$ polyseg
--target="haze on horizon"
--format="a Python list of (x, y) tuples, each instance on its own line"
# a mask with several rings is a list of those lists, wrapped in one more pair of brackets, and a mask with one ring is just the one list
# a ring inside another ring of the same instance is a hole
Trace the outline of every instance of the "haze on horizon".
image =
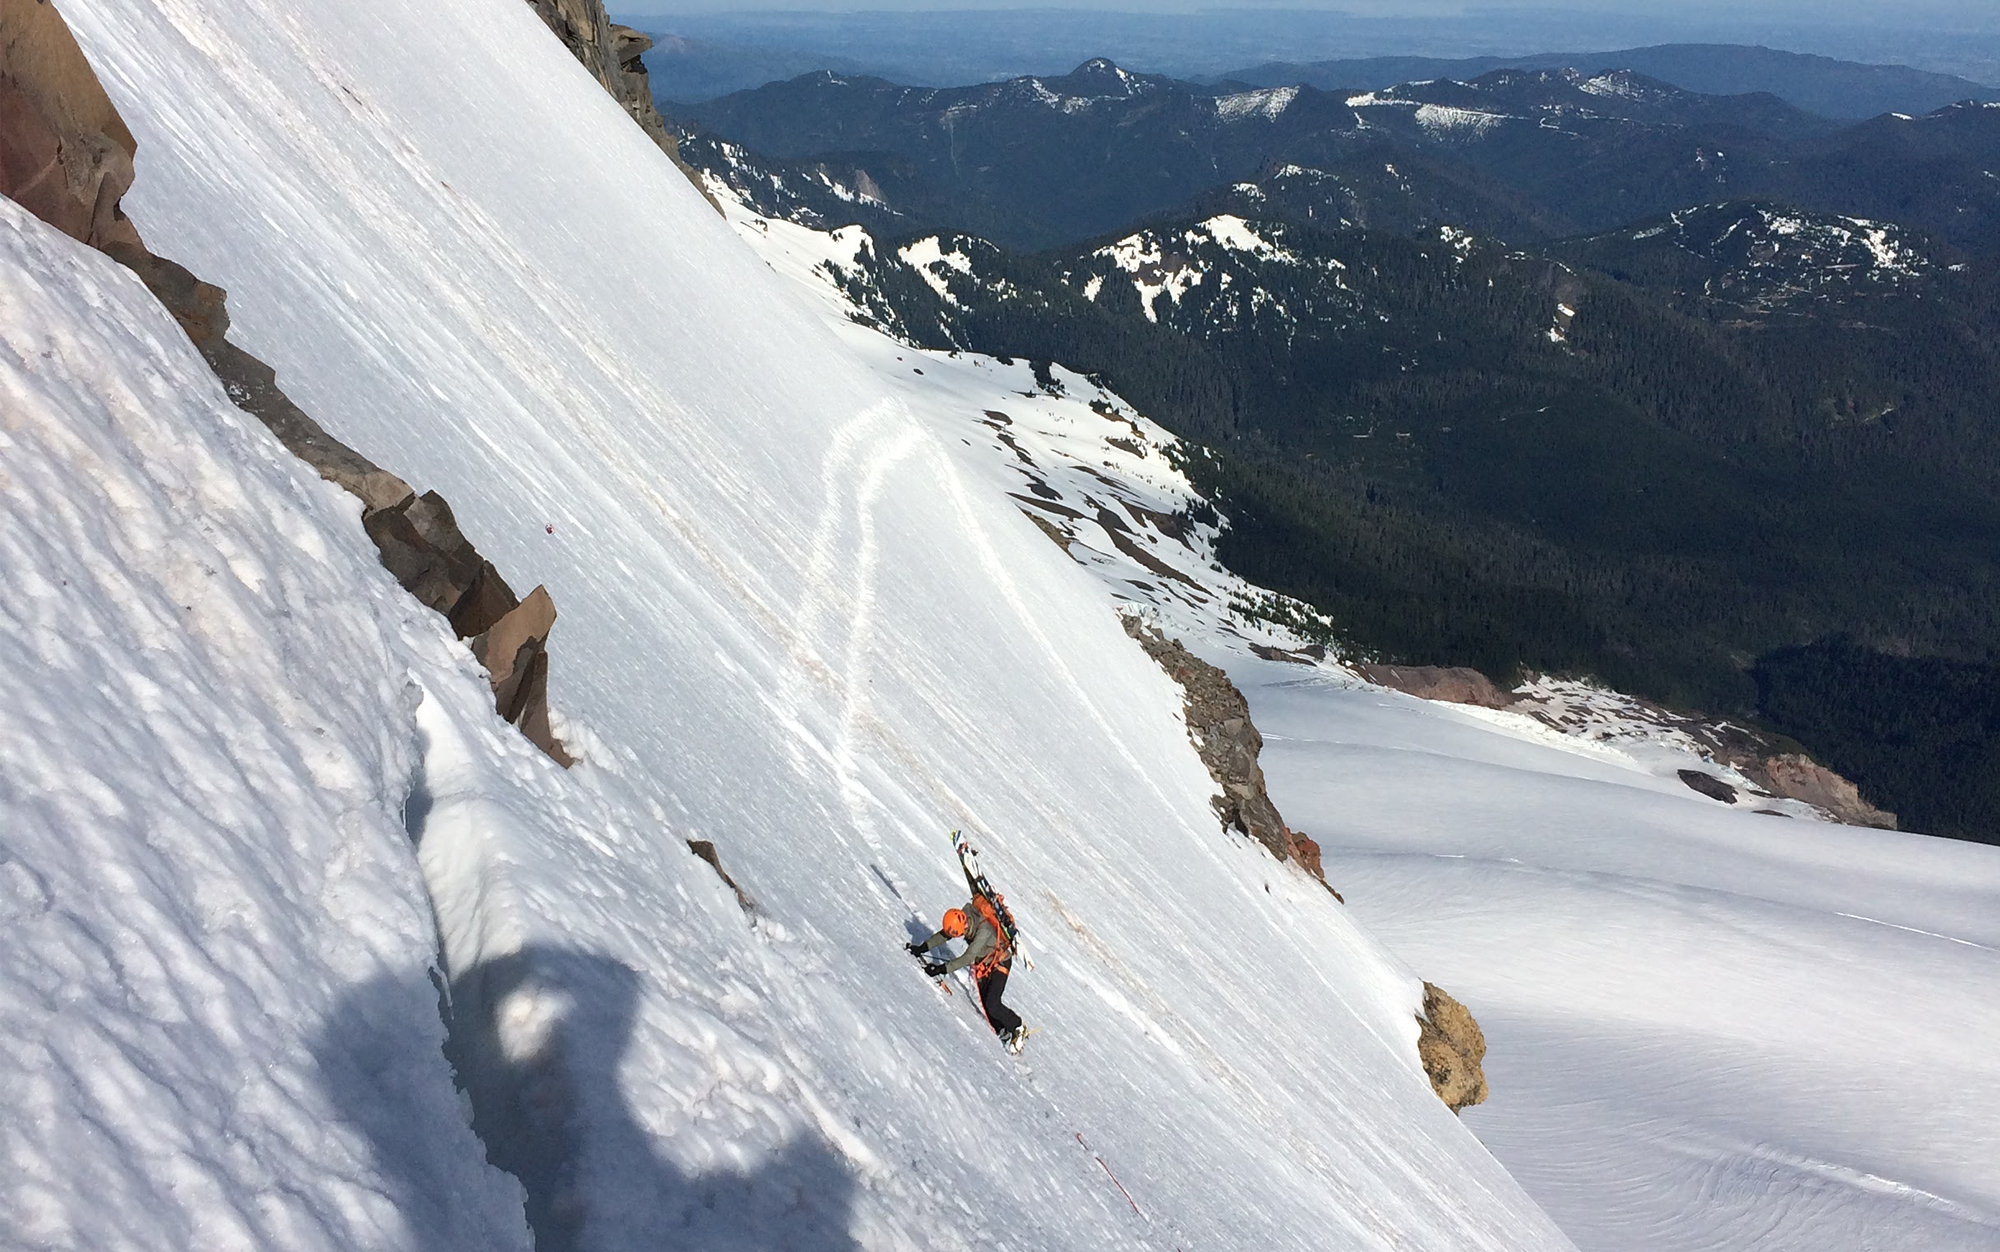
[(1283, 0), (1092, 0), (1036, 8), (1019, 0), (612, 0), (613, 17), (670, 40), (647, 58), (664, 99), (688, 99), (822, 69), (871, 74), (912, 85), (941, 86), (1064, 72), (1092, 56), (1106, 56), (1133, 70), (1184, 77), (1224, 74), (1260, 64), (1392, 56), (1451, 58), (1594, 52), (1679, 43), (1755, 45), (1858, 62), (1896, 64), (2000, 87), (2000, 4), (1990, 0), (1741, 0), (1699, 0), (1667, 8), (1644, 0), (1557, 0), (1539, 5), (1498, 5), (1456, 0), (1352, 0), (1340, 5), (1287, 3)]
[(613, 11), (637, 15), (725, 15), (752, 12), (848, 13), (895, 12), (951, 13), (1004, 11), (1105, 12), (1133, 14), (1218, 14), (1281, 11), (1379, 19), (1441, 17), (1492, 21), (1516, 14), (1546, 17), (1564, 13), (1598, 17), (1640, 17), (1657, 20), (1807, 23), (1818, 25), (1900, 26), (2000, 32), (2000, 6), (1989, 0), (1902, 0), (1888, 5), (1875, 0), (1745, 0), (1741, 4), (1702, 0), (1673, 6), (1668, 13), (1654, 0), (1576, 0), (1544, 4), (1485, 4), (1454, 0), (1348, 0), (1344, 3), (1288, 3), (1282, 0), (1084, 0), (1059, 5), (1006, 0), (754, 0), (620, 0)]

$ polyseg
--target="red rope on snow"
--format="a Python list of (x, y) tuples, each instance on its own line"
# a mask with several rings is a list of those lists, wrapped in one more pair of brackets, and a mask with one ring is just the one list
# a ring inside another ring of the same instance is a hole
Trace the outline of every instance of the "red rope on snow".
[(1076, 1132), (1076, 1139), (1093, 1157), (1128, 1202), (1135, 1213), (1144, 1216), (1143, 1212), (1129, 1192), (1101, 1156), (1095, 1153), (1084, 1140), (1080, 1132)]

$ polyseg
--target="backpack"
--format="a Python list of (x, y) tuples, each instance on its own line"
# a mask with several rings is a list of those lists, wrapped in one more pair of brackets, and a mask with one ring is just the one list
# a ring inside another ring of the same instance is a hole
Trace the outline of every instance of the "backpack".
[[(1010, 964), (1019, 949), (1018, 932), (1014, 917), (1006, 905), (1003, 896), (992, 888), (984, 873), (977, 866), (977, 853), (959, 830), (951, 832), (953, 845), (959, 856), (970, 892), (973, 909), (994, 928), (997, 938), (995, 950), (977, 965), (974, 972), (980, 976)], [(1023, 956), (1024, 962), (1032, 969), (1032, 961)]]
[(1017, 938), (1014, 920), (1002, 897), (995, 893), (990, 895), (983, 891), (976, 891), (971, 902), (974, 908), (996, 933), (996, 942), (993, 950), (975, 966), (975, 974), (982, 977), (986, 974), (1010, 964)]

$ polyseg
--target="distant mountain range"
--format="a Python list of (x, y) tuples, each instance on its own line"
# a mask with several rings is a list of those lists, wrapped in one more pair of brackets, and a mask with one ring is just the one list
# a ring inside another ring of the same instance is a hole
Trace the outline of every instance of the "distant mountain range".
[[(1146, 72), (1201, 82), (1277, 61), (1311, 66), (1333, 58), (1422, 57), (1428, 63), (1372, 81), (1314, 82), (1321, 87), (1362, 88), (1438, 76), (1467, 77), (1504, 67), (1599, 69), (1600, 50), (1693, 46), (1700, 61), (1755, 53), (1757, 45), (1874, 66), (1903, 67), (2000, 86), (2000, 30), (1960, 21), (1944, 29), (1904, 2), (1838, 17), (1825, 5), (1818, 21), (1802, 12), (1795, 21), (1769, 21), (1770, 5), (1740, 5), (1733, 14), (1710, 6), (1655, 6), (1652, 14), (1598, 3), (1594, 11), (1472, 5), (1453, 16), (1430, 12), (1378, 17), (1324, 10), (1233, 8), (1190, 13), (1130, 13), (1091, 7), (953, 11), (785, 12), (742, 7), (704, 13), (628, 15), (621, 19), (661, 39), (647, 60), (662, 99), (693, 102), (819, 69), (872, 75), (913, 86), (949, 86), (1057, 73), (1097, 55)], [(1825, 72), (1852, 77), (1851, 71), (1810, 62), (1785, 64), (1780, 56), (1773, 80), (1729, 83), (1675, 77), (1680, 67), (1629, 65), (1682, 87), (1723, 94), (1812, 88)], [(1921, 113), (1957, 98), (1922, 95), (1880, 100), (1879, 110)], [(1435, 67), (1480, 56), (1496, 59), (1453, 72)]]
[(1522, 243), (1597, 232), (1694, 204), (1729, 199), (1777, 200), (1824, 212), (1897, 221), (1976, 252), (2000, 247), (2000, 106), (1962, 103), (1914, 118), (1893, 114), (1845, 125), (1796, 108), (1770, 93), (1718, 96), (1687, 91), (1631, 71), (1495, 70), (1467, 82), (1442, 79), (1365, 91), (1324, 91), (1309, 85), (1225, 91), (1127, 71), (1099, 58), (1066, 75), (953, 88), (910, 88), (878, 79), (819, 72), (670, 112), (765, 157), (837, 166), (878, 189), (856, 216), (898, 214), (907, 228), (948, 227), (1031, 251), (1088, 239), (1251, 182), (1322, 224), (1410, 230), (1451, 223)]
[(1722, 44), (1671, 44), (1596, 53), (1547, 53), (1513, 57), (1494, 56), (1452, 59), (1408, 56), (1299, 62), (1272, 62), (1203, 79), (1206, 84), (1242, 87), (1308, 85), (1330, 90), (1375, 89), (1424, 80), (1475, 78), (1499, 69), (1573, 69), (1587, 76), (1627, 69), (1692, 92), (1716, 95), (1770, 93), (1805, 111), (1834, 119), (1860, 119), (1893, 112), (1920, 114), (1967, 100), (2000, 102), (2000, 87), (1898, 65), (1874, 65), (1759, 47)]
[[(714, 127), (683, 142), (683, 158), (767, 215), (836, 231), (855, 258), (832, 275), (863, 317), (912, 343), (1057, 362), (1095, 375), (1209, 454), (1192, 467), (1233, 521), (1218, 550), (1231, 569), (1327, 611), (1363, 646), (1403, 660), (1595, 674), (1624, 689), (1793, 732), (1922, 828), (1999, 839), (1977, 767), (1933, 767), (2000, 751), (2000, 735), (1965, 731), (1964, 707), (1935, 693), (2000, 679), (2000, 177), (2000, 107), (1975, 104), (1841, 125), (1766, 95), (1708, 97), (1627, 71), (1513, 70), (1350, 93), (1295, 86), (1212, 92), (1096, 60), (1067, 75), (936, 91), (820, 73), (693, 109)], [(1872, 732), (1885, 708), (1903, 710), (1893, 746)]]

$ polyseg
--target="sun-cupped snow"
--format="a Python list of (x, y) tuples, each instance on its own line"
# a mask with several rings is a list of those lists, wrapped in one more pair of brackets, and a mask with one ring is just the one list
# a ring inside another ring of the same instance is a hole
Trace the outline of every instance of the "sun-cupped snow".
[[(563, 773), (464, 698), (478, 670), (431, 622), (427, 657), (290, 654), (303, 689), (421, 690), (366, 722), (412, 763), (353, 771), (403, 804), (424, 873), (389, 892), (406, 929), (430, 888), (454, 990), (451, 1042), (488, 1155), (521, 1178), (539, 1247), (1562, 1249), (1567, 1241), (1433, 1095), (1413, 1052), (1420, 983), (1313, 880), (1218, 827), (1175, 686), (1127, 639), (1102, 588), (999, 491), (980, 410), (1021, 402), (1019, 371), (933, 380), (927, 364), (781, 283), (518, 0), (300, 5), (273, 0), (68, 0), (66, 13), (140, 143), (140, 183), (126, 203), (153, 246), (231, 291), (232, 331), (330, 431), (419, 485), (441, 489), (480, 548), (518, 584), (546, 583), (559, 609), (549, 684), (559, 732), (582, 762)], [(341, 1016), (269, 1023), (271, 1046), (213, 1055), (241, 1103), (212, 1125), (165, 1101), (152, 1131), (190, 1145), (172, 1165), (131, 1170), (133, 1209), (160, 1214), (162, 1247), (234, 1170), (263, 1179), (251, 1196), (346, 1197), (381, 1214), (357, 1245), (490, 1248), (526, 1235), (477, 1233), (491, 1197), (435, 1183), (490, 1178), (463, 1129), (412, 1100), (408, 1120), (376, 1121), (381, 1101), (447, 1081), (407, 993), (378, 994), (372, 969), (320, 972), (316, 992), (424, 1043), (383, 1056), (341, 1043)], [(962, 994), (942, 997), (901, 950), (965, 893), (944, 835), (970, 830), (1035, 953), (1007, 993), (1038, 1033), (1020, 1060), (1003, 1053)], [(349, 1094), (315, 1121), (349, 1156), (282, 1156), (236, 1131), (266, 1082), (307, 1086), (331, 1073)], [(68, 1128), (79, 1155), (30, 1198), (60, 1221), (97, 1202), (95, 1129), (54, 1118), (25, 1132), (38, 1144)], [(264, 832), (282, 869), (343, 863), (376, 845), (342, 827), (317, 843), (277, 819)], [(337, 892), (302, 901), (298, 926), (333, 936), (345, 915)], [(712, 840), (749, 910), (685, 844)], [(232, 973), (243, 962), (202, 932), (188, 942)], [(88, 799), (97, 789), (63, 776), (51, 791)], [(153, 765), (185, 784), (171, 744)], [(169, 1011), (158, 1049), (185, 1046)]]
[[(875, 360), (914, 393), (961, 392), (973, 443), (989, 453), (988, 475), (1118, 602), (1227, 668), (1251, 699), (1273, 795), (1291, 822), (1320, 843), (1330, 878), (1390, 944), (1475, 1009), (1486, 1032), (1492, 1096), (1464, 1118), (1581, 1246), (1597, 1249), (1758, 1250), (1987, 1249), (2000, 1237), (2000, 1155), (1991, 1151), (2000, 1087), (1984, 1045), (2000, 1028), (2000, 849), (1834, 825), (1807, 804), (1760, 795), (1740, 804), (1691, 791), (1682, 770), (1756, 790), (1706, 746), (1715, 729), (1581, 680), (1542, 677), (1521, 685), (1504, 711), (1425, 702), (1367, 684), (1324, 642), (1339, 625), (1234, 577), (1213, 560), (1218, 518), (1178, 468), (1197, 455), (1089, 380), (1054, 367), (1043, 387), (1022, 367), (966, 354), (917, 353), (855, 328)], [(739, 228), (839, 313), (840, 292), (782, 258), (746, 218)], [(785, 239), (810, 254), (812, 231)]]
[(353, 499), (321, 481), (230, 401), (176, 323), (130, 273), (0, 199), (0, 562), (8, 589), (0, 619), (11, 679), (0, 713), (0, 1039), (1, 1243), (10, 1248), (263, 1250), (529, 1247), (518, 1184), (486, 1165), (442, 1062), (434, 925), (404, 822), (405, 802), (423, 768), (408, 719), (421, 698), (442, 722), (492, 723), (491, 750), (519, 771), (553, 768), (491, 716), (485, 678), (468, 652), (379, 566)]

